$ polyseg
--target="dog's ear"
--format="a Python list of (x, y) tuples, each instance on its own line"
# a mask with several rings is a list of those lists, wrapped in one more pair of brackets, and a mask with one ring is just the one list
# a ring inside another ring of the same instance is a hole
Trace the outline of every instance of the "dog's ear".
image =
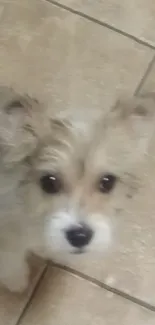
[(107, 134), (110, 134), (111, 143), (113, 143), (114, 151), (118, 147), (121, 152), (124, 152), (124, 156), (127, 159), (128, 163), (132, 161), (132, 163), (137, 160), (141, 159), (142, 156), (147, 155), (149, 151), (152, 152), (153, 148), (153, 140), (155, 136), (155, 98), (154, 94), (150, 94), (142, 96), (134, 96), (129, 98), (125, 97), (118, 100), (115, 105), (107, 115), (107, 119), (105, 119), (104, 124), (105, 133), (107, 129)]
[(148, 119), (154, 116), (155, 116), (155, 93), (146, 93), (148, 94), (143, 94), (139, 96), (134, 96), (134, 95), (130, 97), (128, 96), (124, 96), (117, 100), (115, 105), (112, 108), (112, 112), (114, 113), (121, 118), (124, 119), (128, 118), (130, 116), (134, 117), (138, 117), (142, 119), (144, 118)]
[(112, 116), (128, 126), (133, 134), (134, 135), (141, 138), (149, 140), (152, 136), (155, 131), (155, 94), (153, 93), (149, 93), (138, 97), (139, 96), (135, 96), (129, 97), (119, 99), (116, 103), (112, 110)]
[[(31, 155), (37, 144), (37, 128), (38, 118), (39, 114), (35, 114), (40, 110), (39, 105), (36, 101), (32, 99), (27, 96), (23, 96), (19, 95), (13, 90), (6, 87), (0, 87), (0, 149), (1, 159), (6, 162), (17, 162), (22, 160)], [(41, 124), (41, 121), (38, 122)]]

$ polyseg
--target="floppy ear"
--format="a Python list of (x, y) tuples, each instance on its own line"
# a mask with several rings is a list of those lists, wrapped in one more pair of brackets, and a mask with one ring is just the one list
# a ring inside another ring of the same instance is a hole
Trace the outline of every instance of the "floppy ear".
[(112, 110), (112, 115), (113, 117), (118, 119), (128, 126), (128, 127), (133, 133), (133, 137), (138, 138), (145, 141), (146, 141), (147, 144), (152, 137), (155, 132), (155, 94), (153, 93), (149, 93), (144, 95), (139, 96), (135, 96), (127, 98), (123, 98), (118, 100)]
[(143, 118), (144, 117), (148, 118), (152, 116), (155, 116), (155, 93), (146, 93), (148, 94), (144, 94), (137, 96), (134, 95), (130, 97), (125, 96), (118, 99), (116, 103), (112, 109), (112, 113), (113, 112), (121, 117), (125, 119), (127, 117), (132, 116), (139, 117)]
[[(19, 95), (13, 90), (6, 87), (0, 87), (0, 147), (1, 159), (5, 162), (16, 162), (20, 161), (24, 159), (28, 156), (32, 154), (37, 145), (37, 130), (38, 116), (36, 113), (40, 111), (39, 105), (36, 101), (32, 99), (27, 96), (23, 96)], [(41, 121), (38, 122), (41, 124)]]

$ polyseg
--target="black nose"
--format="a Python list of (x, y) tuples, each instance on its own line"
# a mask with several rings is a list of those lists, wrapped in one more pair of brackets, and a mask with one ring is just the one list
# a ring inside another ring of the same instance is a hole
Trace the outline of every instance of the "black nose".
[(67, 239), (72, 246), (77, 248), (81, 248), (89, 244), (90, 240), (92, 239), (93, 233), (93, 232), (88, 226), (84, 225), (80, 225), (80, 226), (73, 227), (66, 231), (66, 235)]

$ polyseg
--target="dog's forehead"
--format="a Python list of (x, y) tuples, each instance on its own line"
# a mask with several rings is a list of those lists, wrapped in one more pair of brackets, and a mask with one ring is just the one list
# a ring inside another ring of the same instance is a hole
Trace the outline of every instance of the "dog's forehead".
[(54, 137), (52, 133), (51, 136), (46, 139), (42, 144), (38, 150), (33, 162), (34, 164), (34, 168), (41, 171), (49, 171), (67, 173), (73, 172), (76, 173), (81, 167), (84, 160), (84, 156), (86, 151), (86, 144), (84, 140), (81, 136), (76, 134), (76, 136), (72, 134), (55, 134)]
[(94, 125), (93, 131), (89, 132), (89, 138), (87, 131), (85, 136), (77, 126), (71, 127), (57, 122), (51, 126), (54, 126), (48, 138), (44, 141), (40, 147), (34, 160), (35, 166), (36, 169), (42, 171), (56, 171), (65, 173), (71, 173), (76, 174), (79, 169), (83, 170), (88, 173), (95, 174), (95, 175), (104, 172), (113, 172), (119, 173), (119, 171), (126, 167), (126, 161), (128, 160), (128, 156), (133, 154), (133, 149), (132, 144), (129, 140), (131, 131), (125, 124), (120, 123), (120, 121), (113, 121), (113, 123), (102, 124), (98, 125), (96, 122)]

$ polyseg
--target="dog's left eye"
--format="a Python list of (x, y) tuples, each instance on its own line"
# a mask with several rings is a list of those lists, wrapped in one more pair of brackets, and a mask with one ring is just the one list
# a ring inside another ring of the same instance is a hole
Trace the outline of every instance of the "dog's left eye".
[(109, 193), (114, 187), (117, 179), (116, 176), (115, 176), (111, 174), (105, 174), (99, 181), (99, 188), (100, 192), (105, 193)]
[(43, 191), (49, 194), (55, 194), (59, 193), (62, 189), (63, 186), (61, 181), (59, 177), (51, 174), (49, 174), (42, 176), (40, 179), (41, 189), (42, 187)]

